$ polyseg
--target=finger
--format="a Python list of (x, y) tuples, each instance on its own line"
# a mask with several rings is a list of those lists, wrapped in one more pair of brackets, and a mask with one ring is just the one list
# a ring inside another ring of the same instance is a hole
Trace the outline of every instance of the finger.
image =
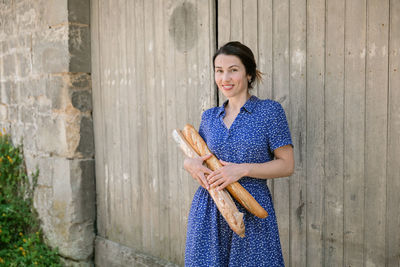
[(200, 174), (200, 178), (202, 182), (206, 189), (209, 189), (209, 184), (206, 179), (204, 175), (205, 174)]
[(208, 175), (207, 180), (209, 180), (213, 178), (217, 173), (218, 175), (218, 170), (214, 170), (216, 171), (213, 171)]
[(204, 161), (211, 157), (212, 156), (211, 152), (210, 154), (205, 155), (200, 158)]
[(216, 188), (216, 190), (221, 191), (219, 190), (223, 190), (228, 184), (229, 186), (229, 181), (225, 181), (225, 182), (221, 184), (221, 185)]
[(210, 184), (215, 182), (216, 181), (221, 179), (222, 178), (222, 174), (216, 174), (214, 177), (210, 178), (208, 178), (208, 181)]
[(204, 173), (209, 174), (213, 173), (211, 172), (213, 171), (208, 168), (204, 166), (202, 166), (201, 171)]
[(195, 179), (199, 184), (201, 186), (205, 189), (207, 189), (205, 185), (203, 184), (202, 180), (198, 177), (195, 178)]
[(219, 161), (223, 164), (221, 165), (225, 165), (224, 166), (230, 163), (231, 162), (227, 162), (220, 159)]
[(224, 180), (222, 179), (217, 179), (215, 182), (211, 183), (210, 184), (211, 187), (214, 188), (222, 184), (223, 184)]

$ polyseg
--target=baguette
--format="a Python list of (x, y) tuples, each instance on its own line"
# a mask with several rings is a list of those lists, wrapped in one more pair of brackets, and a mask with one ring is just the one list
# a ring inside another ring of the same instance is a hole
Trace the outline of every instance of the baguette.
[[(268, 215), (267, 211), (260, 205), (244, 187), (237, 182), (234, 182), (226, 187), (230, 194), (244, 207), (251, 213), (256, 216), (260, 218), (266, 218)], [(203, 156), (211, 153), (205, 142), (199, 134), (192, 125), (186, 124), (182, 132), (185, 138), (194, 149), (200, 156)], [(213, 155), (205, 162), (212, 171), (219, 169), (223, 166), (218, 159)]]
[[(218, 191), (214, 189), (207, 190), (216, 204), (217, 207), (221, 214), (227, 222), (231, 229), (237, 234), (241, 237), (244, 237), (245, 230), (245, 226), (243, 220), (243, 213), (239, 212), (233, 200), (227, 191), (225, 190)], [(187, 141), (183, 135), (180, 130), (173, 130), (173, 138), (178, 144), (181, 149), (187, 157), (194, 158), (198, 158), (199, 156), (195, 150), (191, 146)]]

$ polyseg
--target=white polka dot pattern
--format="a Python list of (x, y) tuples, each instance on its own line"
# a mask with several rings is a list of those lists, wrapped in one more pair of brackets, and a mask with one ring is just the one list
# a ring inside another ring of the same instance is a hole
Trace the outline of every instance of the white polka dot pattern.
[[(239, 204), (235, 202), (240, 212), (244, 212), (244, 221), (246, 229), (246, 238), (241, 238), (234, 233), (221, 215), (212, 199), (206, 190), (200, 186), (194, 196), (189, 214), (185, 256), (185, 266), (266, 266), (271, 267), (284, 265), (275, 213), (270, 193), (265, 180), (248, 177), (242, 177), (239, 182), (267, 211), (269, 215), (265, 220), (258, 218), (248, 212)], [(228, 130), (223, 122), (227, 101), (221, 106), (206, 110), (202, 116), (199, 132), (211, 150), (218, 158), (229, 162), (240, 163), (262, 163), (274, 159), (273, 151), (278, 148), (292, 143), (284, 110), (278, 102), (270, 100), (261, 100), (252, 95), (242, 108), (229, 129)]]

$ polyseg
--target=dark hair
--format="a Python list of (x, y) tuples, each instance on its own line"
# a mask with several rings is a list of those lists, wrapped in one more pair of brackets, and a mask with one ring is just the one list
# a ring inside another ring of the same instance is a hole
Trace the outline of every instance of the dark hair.
[(245, 67), (246, 74), (251, 76), (248, 86), (249, 89), (253, 88), (254, 81), (261, 81), (261, 77), (262, 73), (257, 70), (254, 55), (250, 48), (243, 44), (237, 41), (233, 41), (227, 43), (221, 47), (217, 50), (213, 57), (213, 66), (215, 69), (215, 60), (217, 56), (221, 54), (237, 56), (241, 61)]

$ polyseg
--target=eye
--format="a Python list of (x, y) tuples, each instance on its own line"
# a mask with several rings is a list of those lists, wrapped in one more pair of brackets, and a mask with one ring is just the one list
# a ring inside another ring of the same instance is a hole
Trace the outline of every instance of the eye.
[(230, 70), (233, 72), (237, 72), (239, 70), (235, 68), (235, 69)]
[(215, 72), (217, 73), (221, 73), (224, 72), (220, 69), (216, 69)]

